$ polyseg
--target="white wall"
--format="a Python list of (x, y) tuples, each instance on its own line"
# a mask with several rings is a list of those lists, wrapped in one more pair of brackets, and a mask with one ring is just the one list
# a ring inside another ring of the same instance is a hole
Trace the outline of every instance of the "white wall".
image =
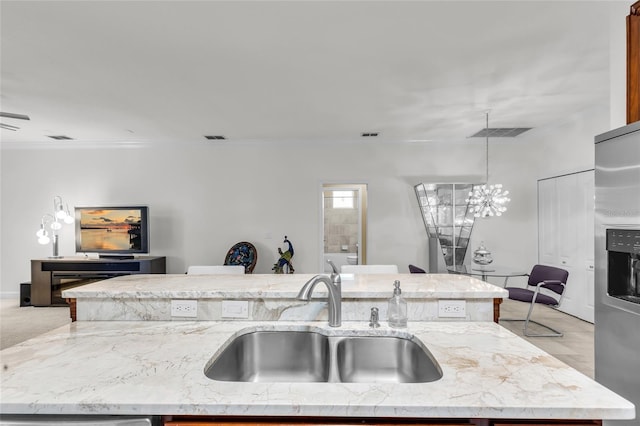
[[(510, 266), (521, 271), (529, 271), (532, 265), (538, 261), (537, 232), (537, 181), (540, 179), (594, 168), (594, 136), (609, 130), (609, 105), (598, 105), (586, 111), (569, 115), (558, 122), (556, 126), (544, 129), (535, 129), (515, 139), (492, 139), (490, 143), (492, 153), (491, 157), (490, 180), (496, 183), (502, 183), (511, 193), (511, 202), (507, 211), (501, 218), (477, 219), (472, 236), (471, 252), (483, 241), (493, 255), (495, 265)], [(491, 281), (497, 284), (502, 284), (501, 278)]]
[[(253, 143), (235, 144), (230, 141), (197, 145), (107, 149), (3, 149), (1, 157), (1, 291), (3, 297), (17, 296), (20, 282), (30, 281), (29, 259), (50, 256), (52, 247), (38, 245), (35, 236), (42, 214), (51, 212), (54, 195), (61, 195), (71, 206), (92, 205), (144, 204), (151, 208), (151, 254), (168, 256), (168, 273), (183, 273), (190, 264), (221, 264), (228, 248), (237, 241), (252, 241), (258, 250), (258, 263), (254, 273), (270, 273), (285, 234), (290, 238), (296, 251), (293, 261), (297, 273), (317, 273), (319, 259), (320, 183), (325, 182), (363, 182), (368, 184), (368, 263), (397, 264), (404, 273), (409, 263), (427, 267), (428, 252), (426, 235), (413, 189), (418, 182), (479, 182), (485, 178), (484, 140), (468, 139), (463, 141), (418, 143), (317, 143)], [(496, 263), (527, 271), (537, 260), (537, 179), (593, 166), (593, 136), (608, 129), (609, 106), (597, 106), (593, 110), (570, 116), (555, 128), (539, 131), (513, 139), (491, 139), (490, 144), (490, 181), (502, 184), (512, 192), (509, 210), (501, 218), (479, 219), (473, 231), (471, 251), (483, 240), (492, 252)], [(60, 234), (61, 255), (74, 255), (74, 230), (68, 225)]]
[[(270, 273), (285, 234), (289, 237), (296, 251), (293, 261), (297, 273), (316, 273), (319, 261), (320, 184), (324, 181), (364, 182), (368, 184), (368, 263), (397, 263), (405, 272), (409, 263), (425, 265), (428, 257), (426, 236), (412, 186), (420, 181), (477, 180), (484, 170), (483, 146), (465, 141), (459, 142), (419, 144), (398, 144), (372, 143), (352, 144), (235, 143), (227, 141), (197, 145), (109, 149), (2, 150), (1, 162), (2, 191), (1, 222), (2, 261), (1, 290), (4, 296), (17, 295), (20, 282), (30, 281), (29, 259), (50, 256), (52, 247), (38, 245), (35, 236), (42, 214), (51, 212), (54, 195), (61, 195), (70, 206), (93, 205), (144, 204), (150, 207), (151, 254), (168, 256), (168, 273), (183, 273), (189, 264), (221, 264), (229, 247), (240, 240), (252, 241), (258, 249), (258, 262), (254, 273)], [(74, 255), (74, 230), (67, 226), (60, 232), (60, 254)]]

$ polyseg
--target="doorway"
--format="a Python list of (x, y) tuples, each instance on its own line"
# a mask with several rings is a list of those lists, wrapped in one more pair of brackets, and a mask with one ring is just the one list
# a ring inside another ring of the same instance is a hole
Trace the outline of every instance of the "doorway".
[(331, 272), (331, 267), (326, 263), (330, 258), (339, 270), (343, 264), (366, 264), (366, 229), (367, 207), (367, 184), (359, 184), (341, 183), (339, 184), (322, 184), (321, 193), (322, 200), (321, 215), (322, 243), (320, 266), (320, 271)]

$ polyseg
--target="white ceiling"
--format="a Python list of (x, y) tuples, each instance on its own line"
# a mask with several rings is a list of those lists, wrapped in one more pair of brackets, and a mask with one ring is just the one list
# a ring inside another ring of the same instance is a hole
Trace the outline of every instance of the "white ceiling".
[(18, 131), (1, 130), (2, 147), (57, 143), (47, 135), (66, 135), (75, 139), (72, 144), (204, 143), (203, 135), (223, 135), (231, 141), (255, 140), (330, 141), (357, 141), (361, 132), (380, 131), (379, 140), (394, 141), (464, 139), (485, 126), (485, 110), (490, 109), (490, 127), (546, 127), (569, 114), (609, 101), (609, 2), (528, 1), (407, 1), (232, 1), (2, 1), (1, 6), (1, 111), (30, 115), (30, 121), (1, 118), (0, 122), (21, 127)]

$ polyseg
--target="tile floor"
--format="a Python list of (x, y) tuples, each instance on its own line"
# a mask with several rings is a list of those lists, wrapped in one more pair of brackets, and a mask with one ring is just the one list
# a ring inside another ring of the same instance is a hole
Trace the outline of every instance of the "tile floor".
[[(554, 328), (564, 333), (563, 337), (525, 337), (522, 330), (524, 322), (511, 322), (504, 321), (500, 323), (506, 328), (586, 375), (594, 379), (594, 325), (572, 316), (542, 305), (536, 305), (532, 314), (532, 319)], [(524, 303), (505, 299), (501, 306), (501, 318), (525, 318), (529, 305)], [(533, 332), (547, 332), (533, 324), (529, 326)]]

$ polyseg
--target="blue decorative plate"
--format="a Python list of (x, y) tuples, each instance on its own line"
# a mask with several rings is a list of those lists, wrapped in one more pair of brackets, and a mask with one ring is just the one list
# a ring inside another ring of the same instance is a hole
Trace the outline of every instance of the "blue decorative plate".
[(254, 245), (248, 242), (240, 242), (232, 246), (227, 253), (224, 264), (227, 265), (241, 265), (245, 267), (245, 274), (251, 274), (257, 261), (257, 251)]

